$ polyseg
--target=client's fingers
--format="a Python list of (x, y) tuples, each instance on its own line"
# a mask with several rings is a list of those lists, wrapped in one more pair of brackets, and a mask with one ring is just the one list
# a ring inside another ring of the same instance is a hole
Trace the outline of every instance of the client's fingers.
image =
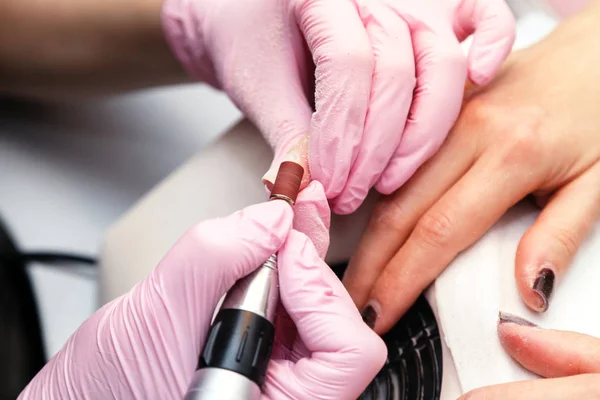
[(600, 373), (600, 339), (591, 336), (573, 332), (565, 331), (549, 330), (538, 327), (523, 319), (506, 313), (500, 313), (498, 332), (501, 342), (507, 353), (527, 369), (541, 376), (549, 378), (595, 373)]
[(375, 284), (368, 304), (378, 316), (374, 328), (379, 334), (387, 331), (403, 314), (425, 288), (442, 272), (458, 253), (468, 247), (489, 229), (508, 209), (533, 190), (541, 177), (534, 168), (530, 174), (522, 174), (523, 165), (510, 160), (511, 146), (483, 155), (465, 176), (459, 181), (432, 207), (421, 217), (407, 241), (388, 264)]
[(498, 385), (476, 389), (460, 397), (458, 400), (573, 400), (575, 399), (596, 400), (600, 399), (598, 395), (598, 383), (600, 379), (600, 374), (589, 374), (565, 378), (541, 380), (536, 380), (517, 382)]
[(344, 288), (330, 268), (320, 258), (310, 240), (304, 235), (293, 230), (279, 253), (279, 267), (281, 300), (289, 315), (296, 325), (300, 337), (310, 357), (300, 359), (297, 363), (279, 360), (271, 363), (266, 382), (265, 393), (272, 398), (312, 399), (317, 398), (331, 399), (346, 398), (357, 398), (382, 367), (386, 356), (386, 349), (382, 340), (364, 324), (357, 310)]
[(436, 155), (418, 170), (416, 174), (397, 192), (380, 200), (374, 210), (367, 227), (344, 275), (343, 282), (358, 307), (363, 307), (375, 282), (386, 265), (405, 241), (421, 216), (432, 205), (467, 171), (472, 164), (476, 154), (476, 142), (471, 135), (460, 135), (451, 134)]
[(535, 224), (528, 230), (519, 244), (516, 260), (516, 279), (522, 296), (526, 304), (531, 308), (540, 312), (546, 311), (557, 280), (565, 273), (571, 261), (579, 247), (589, 232), (597, 218), (600, 205), (600, 164), (596, 164), (579, 177), (559, 190), (550, 200), (543, 210)]

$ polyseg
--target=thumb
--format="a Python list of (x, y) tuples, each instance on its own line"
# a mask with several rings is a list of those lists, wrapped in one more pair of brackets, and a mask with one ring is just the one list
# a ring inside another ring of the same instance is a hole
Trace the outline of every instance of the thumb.
[(499, 337), (503, 346), (509, 355), (530, 371), (547, 378), (554, 378), (600, 372), (600, 339), (587, 335), (567, 331), (549, 330), (538, 327), (528, 321), (510, 314), (500, 313), (498, 328)]
[(468, 73), (469, 79), (478, 85), (487, 84), (494, 76), (510, 52), (515, 41), (515, 21), (512, 13), (504, 0), (462, 0), (456, 11), (454, 29), (457, 38), (461, 41), (472, 34), (474, 34), (473, 42), (468, 54)]
[(306, 358), (302, 358), (294, 364), (285, 360), (278, 360), (271, 363), (265, 386), (265, 394), (271, 398), (311, 399), (315, 398), (324, 399), (357, 398), (379, 371), (385, 362), (386, 352), (385, 344), (363, 321), (350, 297), (337, 277), (319, 256), (309, 239), (301, 233), (292, 231), (279, 253), (279, 273), (281, 301), (290, 317), (296, 325), (299, 337), (293, 347), (308, 353)]
[(596, 221), (600, 199), (600, 188), (597, 184), (600, 173), (600, 163), (556, 192), (545, 206), (534, 225), (527, 231), (519, 244), (517, 251), (515, 270), (516, 281), (523, 300), (530, 308), (539, 312), (544, 312), (548, 309), (551, 298), (557, 282), (567, 271), (574, 256)]

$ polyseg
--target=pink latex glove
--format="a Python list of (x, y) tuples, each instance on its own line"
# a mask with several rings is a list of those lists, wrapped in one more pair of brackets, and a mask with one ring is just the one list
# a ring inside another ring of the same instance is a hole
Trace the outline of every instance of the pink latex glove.
[[(510, 50), (514, 39), (514, 18), (503, 0), (189, 0), (164, 0), (163, 24), (167, 39), (177, 57), (192, 76), (225, 90), (234, 102), (258, 127), (275, 150), (274, 161), (264, 180), (272, 182), (281, 161), (285, 159), (298, 161), (309, 167), (311, 178), (321, 181), (336, 213), (351, 213), (361, 204), (372, 186), (385, 195), (395, 191), (438, 149), (458, 115), (467, 75), (475, 84), (483, 85), (491, 79)], [(469, 55), (465, 57), (459, 43), (473, 32), (475, 36)], [(314, 98), (316, 113), (312, 108)]]
[(383, 341), (364, 324), (355, 306), (339, 280), (320, 258), (312, 244), (304, 234), (291, 230), (293, 210), (281, 200), (249, 207), (226, 218), (203, 222), (188, 232), (179, 240), (149, 277), (126, 294), (101, 308), (76, 331), (63, 348), (42, 370), (21, 394), (20, 399), (181, 399), (189, 384), (219, 299), (240, 278), (250, 273), (277, 250), (282, 305), (287, 312), (282, 319), (290, 318), (293, 323), (282, 330), (277, 326), (277, 339), (264, 388), (264, 399), (356, 399), (385, 362), (386, 350)]

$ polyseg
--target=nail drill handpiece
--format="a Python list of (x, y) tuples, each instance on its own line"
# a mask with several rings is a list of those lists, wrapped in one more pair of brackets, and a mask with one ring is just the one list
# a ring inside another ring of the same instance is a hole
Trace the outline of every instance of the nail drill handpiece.
[[(270, 358), (275, 335), (275, 319), (279, 296), (277, 264), (277, 256), (274, 254), (257, 270), (236, 282), (227, 294), (219, 311), (214, 320), (199, 358), (199, 362), (184, 400), (256, 400), (261, 398), (261, 387), (265, 378)], [(304, 171), (300, 165), (290, 162), (281, 163), (271, 194), (270, 199), (284, 200), (291, 205), (295, 203)]]

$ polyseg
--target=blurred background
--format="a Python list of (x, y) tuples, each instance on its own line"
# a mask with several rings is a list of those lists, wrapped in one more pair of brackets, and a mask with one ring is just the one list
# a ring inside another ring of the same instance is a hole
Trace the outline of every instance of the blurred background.
[[(6, 99), (0, 100), (0, 214), (20, 251), (48, 251), (96, 255), (105, 230), (136, 201), (170, 173), (241, 117), (239, 112), (223, 94), (203, 85), (195, 85), (142, 92), (108, 99), (73, 104), (45, 105), (17, 102)], [(70, 335), (97, 307), (95, 268), (86, 267), (58, 267), (32, 263), (28, 268), (36, 293), (48, 358), (58, 351)]]
[[(21, 251), (45, 250), (96, 255), (106, 229), (149, 190), (208, 143), (215, 140), (242, 116), (223, 94), (200, 84), (134, 93), (113, 98), (68, 104), (41, 105), (0, 98), (0, 215)], [(97, 307), (96, 271), (88, 267), (58, 267), (32, 263), (26, 268), (32, 280), (38, 308), (40, 312), (43, 338), (48, 358), (56, 353), (70, 335)], [(519, 19), (517, 48), (533, 43), (551, 30), (557, 20), (552, 11), (533, 1), (523, 0), (508, 0)], [(576, 10), (584, 0), (569, 1), (550, 0), (563, 15)]]

